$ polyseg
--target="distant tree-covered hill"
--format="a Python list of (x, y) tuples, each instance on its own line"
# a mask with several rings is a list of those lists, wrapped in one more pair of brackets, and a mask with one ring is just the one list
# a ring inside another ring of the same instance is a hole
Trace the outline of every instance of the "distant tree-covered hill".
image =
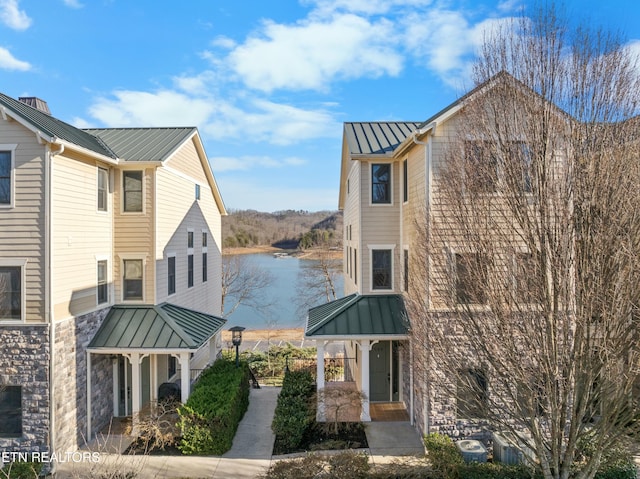
[(342, 245), (343, 218), (342, 211), (327, 211), (311, 212), (300, 210), (288, 210), (271, 213), (260, 212), (253, 210), (231, 210), (228, 216), (222, 217), (222, 229), (223, 247), (227, 248), (238, 247), (263, 246), (269, 245), (282, 248), (291, 249), (299, 248), (305, 249), (320, 245), (334, 247)]

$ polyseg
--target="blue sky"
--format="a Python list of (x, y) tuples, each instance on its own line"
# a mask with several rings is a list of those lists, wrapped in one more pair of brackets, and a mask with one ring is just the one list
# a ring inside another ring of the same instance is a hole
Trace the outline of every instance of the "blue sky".
[[(0, 91), (12, 97), (37, 96), (47, 101), (54, 116), (80, 127), (198, 126), (227, 208), (266, 211), (300, 209), (312, 211), (337, 209), (342, 123), (346, 121), (426, 120), (470, 87), (469, 67), (484, 30), (516, 14), (528, 0), (187, 0), (183, 2), (143, 0), (0, 0)], [(569, 16), (622, 32), (632, 46), (640, 45), (640, 3), (635, 0), (569, 0), (565, 3)]]

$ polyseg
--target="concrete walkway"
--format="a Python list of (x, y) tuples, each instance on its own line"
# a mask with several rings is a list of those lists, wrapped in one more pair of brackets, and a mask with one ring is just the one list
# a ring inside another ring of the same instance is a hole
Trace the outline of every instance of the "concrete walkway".
[[(251, 389), (249, 407), (238, 427), (231, 450), (221, 456), (135, 456), (101, 453), (99, 463), (86, 462), (58, 464), (56, 478), (79, 478), (112, 475), (117, 471), (123, 472), (134, 471), (136, 479), (212, 478), (216, 479), (241, 478), (258, 478), (264, 474), (275, 458), (272, 453), (275, 438), (271, 430), (271, 424), (280, 388), (263, 386), (262, 389)], [(394, 457), (402, 455), (424, 455), (424, 449), (416, 430), (407, 422), (372, 422), (366, 424), (366, 431), (369, 448), (361, 450), (370, 455), (372, 463), (381, 464), (391, 461)], [(276, 459), (285, 459), (283, 455)]]

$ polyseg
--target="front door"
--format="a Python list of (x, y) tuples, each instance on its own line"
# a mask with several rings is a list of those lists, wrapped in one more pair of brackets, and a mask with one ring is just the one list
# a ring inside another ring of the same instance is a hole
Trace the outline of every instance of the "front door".
[(117, 390), (118, 398), (118, 412), (114, 415), (121, 416), (127, 416), (131, 414), (132, 407), (131, 396), (131, 382), (132, 370), (131, 365), (127, 358), (123, 356), (119, 356), (118, 361), (118, 392)]
[(370, 396), (369, 400), (372, 402), (390, 402), (390, 341), (381, 341), (373, 345), (370, 352)]

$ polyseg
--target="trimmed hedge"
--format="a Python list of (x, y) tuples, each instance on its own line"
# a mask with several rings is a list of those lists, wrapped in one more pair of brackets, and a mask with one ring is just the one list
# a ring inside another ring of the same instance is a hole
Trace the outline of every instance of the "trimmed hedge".
[(226, 359), (219, 359), (210, 367), (202, 373), (185, 405), (181, 406), (178, 410), (180, 417), (179, 425), (182, 431), (182, 438), (178, 446), (183, 454), (210, 455), (219, 455), (229, 450), (239, 423), (248, 407), (249, 399), (249, 369), (243, 361), (237, 369), (234, 361)]
[(284, 449), (296, 449), (300, 444), (306, 431), (315, 420), (312, 402), (314, 390), (314, 379), (309, 371), (290, 371), (285, 375), (281, 391), (279, 395), (271, 427), (279, 446)]

